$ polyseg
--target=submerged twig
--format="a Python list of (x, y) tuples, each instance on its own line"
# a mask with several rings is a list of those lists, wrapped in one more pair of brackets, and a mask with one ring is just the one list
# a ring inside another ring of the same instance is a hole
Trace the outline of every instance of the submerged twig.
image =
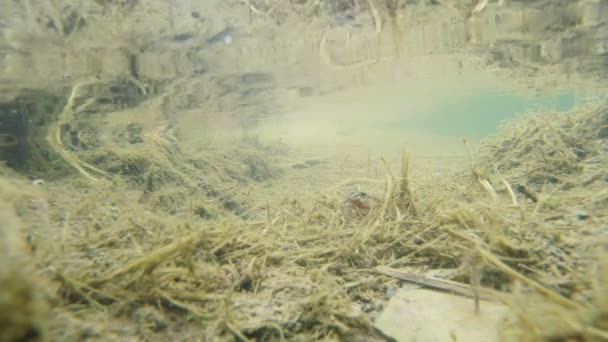
[(149, 273), (161, 263), (173, 255), (176, 255), (184, 249), (196, 243), (201, 236), (201, 232), (195, 232), (186, 237), (179, 240), (173, 243), (157, 249), (121, 268), (106, 276), (91, 282), (92, 286), (100, 286), (121, 276), (137, 269), (144, 269), (144, 273)]
[(380, 220), (385, 220), (388, 214), (389, 208), (391, 208), (395, 190), (394, 183), (394, 177), (392, 173), (388, 164), (384, 158), (381, 158), (385, 167), (387, 173), (386, 178), (386, 186), (384, 200), (382, 206), (380, 210), (379, 217)]
[[(475, 296), (471, 286), (453, 281), (430, 277), (423, 275), (410, 272), (406, 272), (386, 267), (381, 266), (376, 268), (376, 271), (382, 274), (413, 283), (432, 288), (451, 292), (468, 297), (474, 298)], [(499, 301), (494, 290), (483, 288), (479, 288), (477, 292), (480, 299), (488, 301)]]
[(402, 161), (399, 199), (400, 204), (407, 210), (415, 217), (417, 217), (419, 212), (416, 204), (414, 200), (413, 193), (410, 186), (409, 177), (409, 158), (405, 149), (405, 147), (402, 152)]

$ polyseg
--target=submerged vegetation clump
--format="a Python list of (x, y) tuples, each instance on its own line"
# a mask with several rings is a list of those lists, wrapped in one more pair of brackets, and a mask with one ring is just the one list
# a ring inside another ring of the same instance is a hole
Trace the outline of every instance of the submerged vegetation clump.
[(40, 269), (32, 255), (32, 251), (26, 243), (27, 232), (35, 226), (47, 224), (42, 215), (34, 215), (34, 211), (39, 210), (44, 211), (44, 196), (39, 190), (27, 183), (17, 179), (16, 174), (7, 169), (5, 165), (0, 165), (0, 234), (0, 341), (39, 341), (49, 337), (46, 333), (49, 318), (48, 283), (47, 279), (39, 276)]

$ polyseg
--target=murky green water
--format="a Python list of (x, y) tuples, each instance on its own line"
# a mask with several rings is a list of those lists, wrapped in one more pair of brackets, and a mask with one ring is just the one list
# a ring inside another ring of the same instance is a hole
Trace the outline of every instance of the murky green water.
[(401, 129), (421, 131), (437, 134), (466, 136), (472, 138), (479, 138), (495, 132), (501, 121), (511, 118), (519, 114), (527, 113), (539, 110), (568, 111), (574, 107), (577, 101), (574, 93), (568, 92), (532, 97), (526, 97), (506, 92), (493, 92), (489, 93), (460, 95), (456, 94), (439, 97), (431, 108), (416, 113), (406, 118), (391, 122), (389, 126), (393, 129)]

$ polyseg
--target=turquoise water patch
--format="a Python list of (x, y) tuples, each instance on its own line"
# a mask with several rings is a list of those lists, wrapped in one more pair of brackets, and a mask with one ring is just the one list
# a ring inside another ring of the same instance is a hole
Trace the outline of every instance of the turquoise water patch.
[(553, 95), (539, 96), (532, 98), (523, 97), (516, 94), (496, 92), (492, 93), (472, 94), (468, 95), (438, 97), (437, 103), (432, 105), (430, 109), (390, 123), (391, 127), (398, 129), (419, 131), (452, 136), (456, 135), (474, 138), (479, 138), (495, 132), (500, 122), (520, 114), (537, 110), (568, 111), (575, 107), (576, 98), (574, 93), (566, 92)]

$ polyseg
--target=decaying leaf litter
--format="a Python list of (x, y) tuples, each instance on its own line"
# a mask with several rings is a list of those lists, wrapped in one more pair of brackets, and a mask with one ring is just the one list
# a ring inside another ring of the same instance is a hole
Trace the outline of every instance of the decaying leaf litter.
[[(506, 123), (497, 136), (489, 138), (478, 150), (471, 150), (465, 140), (462, 148), (469, 151), (469, 163), (441, 182), (411, 175), (407, 150), (397, 162), (379, 161), (382, 177), (375, 179), (347, 178), (316, 195), (314, 200), (302, 204), (285, 185), (283, 200), (255, 196), (263, 180), (288, 183), (294, 154), (284, 146), (247, 141), (238, 146), (219, 148), (195, 156), (184, 153), (170, 125), (155, 120), (154, 125), (127, 126), (105, 137), (79, 136), (86, 148), (71, 150), (65, 142), (65, 126), (92, 125), (73, 115), (88, 108), (86, 102), (74, 108), (69, 100), (57, 125), (49, 127), (49, 148), (55, 150), (75, 171), (73, 176), (34, 185), (2, 166), (2, 249), (2, 311), (2, 339), (45, 337), (51, 340), (116, 339), (351, 340), (364, 335), (369, 340), (391, 340), (372, 325), (373, 317), (404, 279), (442, 290), (450, 290), (473, 297), (470, 310), (475, 310), (475, 298), (493, 298), (507, 303), (519, 321), (505, 328), (505, 336), (514, 340), (562, 339), (603, 340), (607, 335), (606, 218), (608, 195), (606, 188), (608, 109), (605, 104), (578, 108), (569, 113), (531, 113)], [(370, 212), (352, 217), (343, 216), (344, 193), (356, 185), (375, 195), (376, 202)], [(425, 278), (426, 271), (451, 268), (453, 276), (445, 281)]]

